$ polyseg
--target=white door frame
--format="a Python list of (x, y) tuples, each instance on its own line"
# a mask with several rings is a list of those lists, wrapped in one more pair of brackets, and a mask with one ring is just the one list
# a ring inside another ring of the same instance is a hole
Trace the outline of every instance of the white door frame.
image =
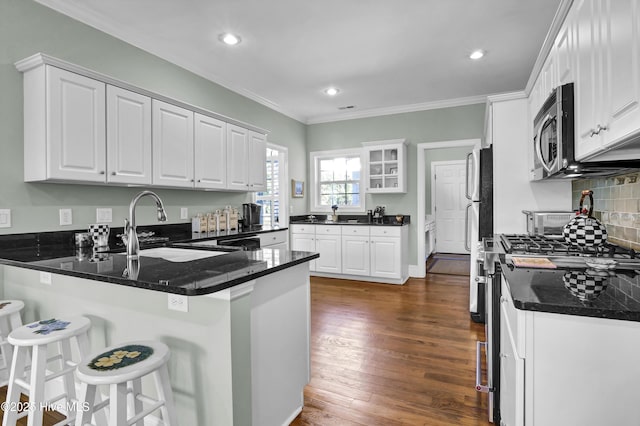
[[(430, 163), (431, 165), (431, 214), (435, 220), (436, 215), (434, 210), (435, 204), (435, 187), (433, 183), (435, 180), (435, 166), (458, 165), (462, 165), (466, 164), (466, 160), (450, 160), (448, 161), (435, 161)], [(434, 252), (437, 252), (437, 236), (436, 241), (434, 247)], [(436, 220), (436, 236), (438, 227)], [(425, 163), (425, 170), (426, 168), (426, 161)], [(427, 255), (425, 254), (423, 257)]]
[(427, 150), (458, 147), (473, 147), (473, 149), (480, 148), (481, 144), (481, 139), (472, 139), (421, 143), (417, 144), (418, 161), (417, 178), (417, 223), (418, 235), (422, 235), (417, 245), (418, 251), (418, 260), (417, 270), (415, 276), (421, 278), (426, 276), (425, 250), (423, 238), (424, 238), (426, 203), (426, 196), (425, 192), (426, 186), (425, 181), (426, 167), (425, 154)]
[[(279, 223), (288, 226), (289, 220), (289, 209), (290, 191), (288, 167), (288, 148), (268, 141), (266, 145), (269, 148), (282, 152), (284, 156), (283, 163), (281, 166), (282, 177), (284, 185), (280, 185), (280, 206), (281, 206), (279, 219)], [(252, 195), (252, 202), (256, 202), (256, 194), (255, 191)]]

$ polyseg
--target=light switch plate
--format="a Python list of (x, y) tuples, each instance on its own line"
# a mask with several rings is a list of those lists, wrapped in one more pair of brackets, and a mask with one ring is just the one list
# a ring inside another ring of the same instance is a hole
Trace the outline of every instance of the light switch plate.
[(0, 209), (0, 228), (10, 228), (11, 226), (11, 210), (9, 209)]
[(180, 211), (180, 218), (183, 219), (188, 219), (188, 208), (184, 207), (182, 207)]
[(40, 283), (48, 285), (51, 285), (52, 283), (52, 277), (51, 273), (45, 272), (40, 272)]
[(59, 224), (64, 226), (65, 225), (72, 225), (72, 210), (70, 209), (59, 209)]
[(173, 294), (168, 294), (168, 309), (173, 310), (184, 312), (188, 312), (188, 297), (183, 295)]
[(110, 208), (96, 208), (96, 222), (99, 223), (111, 223), (112, 221), (112, 209)]

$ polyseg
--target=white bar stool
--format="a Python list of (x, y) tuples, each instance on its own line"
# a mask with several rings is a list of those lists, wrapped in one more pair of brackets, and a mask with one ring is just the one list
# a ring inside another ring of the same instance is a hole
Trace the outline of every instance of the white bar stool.
[(5, 386), (8, 382), (8, 378), (13, 352), (13, 348), (7, 339), (11, 331), (23, 325), (22, 324), (20, 313), (24, 307), (24, 303), (19, 300), (0, 300), (0, 353), (2, 357), (2, 364), (0, 367), (0, 386)]
[[(90, 320), (81, 316), (76, 316), (40, 321), (25, 325), (14, 330), (8, 335), (8, 342), (14, 346), (13, 357), (9, 380), (7, 396), (7, 411), (5, 411), (2, 426), (12, 426), (16, 424), (17, 419), (28, 416), (27, 426), (42, 426), (44, 408), (64, 398), (69, 402), (76, 402), (74, 371), (77, 364), (72, 359), (71, 340), (75, 338), (81, 358), (87, 354), (89, 349), (88, 331), (91, 325)], [(45, 401), (45, 383), (62, 376), (64, 387), (64, 393)], [(33, 408), (19, 413), (15, 410), (8, 409), (16, 406), (20, 400), (21, 388), (29, 397), (29, 406)], [(30, 375), (30, 382), (26, 381), (27, 375), (24, 361), (28, 358), (29, 351), (33, 352)], [(59, 353), (49, 358), (47, 356), (48, 345), (57, 343)], [(63, 423), (72, 423), (75, 417), (76, 412), (68, 410), (67, 418)], [(48, 375), (48, 366), (56, 361), (57, 367), (54, 363)]]
[[(109, 426), (135, 425), (144, 426), (144, 417), (160, 408), (164, 426), (177, 426), (177, 420), (169, 378), (167, 364), (170, 357), (170, 350), (164, 343), (156, 341), (140, 341), (124, 343), (107, 348), (83, 358), (76, 371), (76, 376), (82, 385), (79, 406), (85, 409), (77, 413), (76, 426), (84, 426), (89, 423), (92, 414), (109, 405)], [(157, 400), (142, 394), (141, 379), (150, 373), (153, 377), (157, 394)], [(109, 398), (102, 402), (95, 404), (96, 388), (100, 385), (109, 385)], [(130, 408), (133, 416), (128, 419), (127, 406), (127, 396), (131, 392)], [(148, 406), (145, 410), (143, 403)]]

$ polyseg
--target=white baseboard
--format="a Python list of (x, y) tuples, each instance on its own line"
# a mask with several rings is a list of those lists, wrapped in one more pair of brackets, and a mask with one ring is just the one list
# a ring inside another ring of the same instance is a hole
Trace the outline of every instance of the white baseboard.
[(294, 410), (294, 411), (291, 415), (283, 424), (283, 426), (287, 426), (291, 424), (296, 417), (300, 414), (303, 408), (303, 406), (301, 406)]
[(409, 265), (409, 270), (408, 268), (409, 274), (409, 276), (412, 278), (423, 278), (426, 276), (421, 274), (419, 269), (418, 265)]

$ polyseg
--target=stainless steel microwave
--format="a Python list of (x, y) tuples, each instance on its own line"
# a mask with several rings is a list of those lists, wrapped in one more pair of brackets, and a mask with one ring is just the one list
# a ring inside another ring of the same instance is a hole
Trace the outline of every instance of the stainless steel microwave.
[(624, 161), (608, 161), (580, 162), (575, 160), (574, 97), (574, 86), (572, 82), (564, 85), (557, 87), (545, 101), (534, 120), (532, 180), (567, 178), (572, 179), (617, 175), (640, 168), (640, 161), (636, 160)]

